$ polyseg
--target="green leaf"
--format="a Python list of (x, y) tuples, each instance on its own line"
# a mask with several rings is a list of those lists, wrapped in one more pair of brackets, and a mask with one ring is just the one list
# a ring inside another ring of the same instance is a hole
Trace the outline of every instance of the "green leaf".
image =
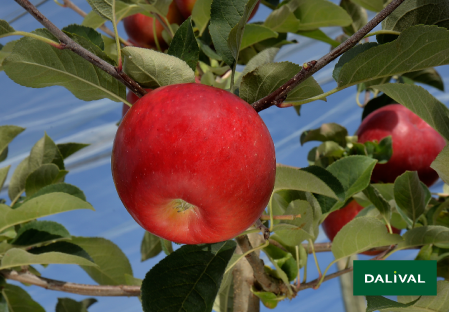
[(213, 305), (213, 310), (217, 312), (233, 312), (234, 284), (232, 271), (228, 271), (223, 275), (223, 279)]
[(82, 24), (80, 25), (96, 29), (98, 28), (106, 22), (106, 20), (95, 12), (96, 11), (90, 11), (84, 18)]
[(405, 173), (396, 178), (394, 185), (394, 194), (395, 200), (400, 209), (415, 223), (418, 219), (424, 212), (429, 201), (431, 197), (430, 192), (427, 187), (420, 181), (418, 175), (416, 171), (406, 171)]
[(20, 249), (12, 248), (7, 251), (1, 261), (0, 269), (10, 268), (13, 267), (34, 264), (74, 264), (86, 266), (96, 266), (96, 264), (82, 257), (65, 253), (59, 252), (48, 252), (40, 254), (33, 254), (24, 250)]
[(333, 241), (332, 246), (332, 252), (336, 260), (344, 258), (354, 254), (362, 252), (372, 248), (397, 244), (402, 242), (401, 236), (394, 234), (389, 234), (387, 228), (384, 223), (377, 219), (370, 217), (358, 217), (360, 218), (355, 218), (348, 223), (338, 232)]
[(44, 246), (38, 247), (33, 248), (28, 251), (29, 253), (37, 255), (44, 254), (51, 252), (56, 252), (76, 256), (81, 257), (92, 262), (93, 260), (86, 251), (77, 245), (70, 242), (61, 241), (55, 242)]
[(194, 73), (187, 63), (173, 56), (158, 52), (153, 50), (133, 47), (127, 47), (122, 50), (124, 61), (124, 71), (133, 79), (140, 83), (143, 87), (152, 88), (174, 84), (194, 82)]
[(271, 292), (259, 291), (254, 290), (254, 288), (253, 286), (251, 290), (254, 295), (256, 295), (261, 300), (265, 307), (272, 309), (276, 308), (279, 301), (280, 301), (275, 294)]
[(30, 173), (37, 169), (44, 164), (48, 164), (52, 162), (57, 156), (58, 149), (56, 145), (52, 139), (45, 133), (44, 137), (43, 137), (35, 144), (31, 150), (28, 162), (29, 162), (29, 167)]
[(258, 42), (271, 38), (276, 38), (278, 37), (278, 33), (262, 25), (254, 24), (247, 24), (244, 31), (241, 41), (240, 50), (242, 50)]
[(449, 244), (449, 228), (443, 226), (433, 225), (429, 225), (431, 226), (426, 226), (414, 228), (408, 231), (403, 235), (404, 241), (399, 243), (396, 249), (399, 250), (407, 248), (412, 247), (431, 244)]
[(80, 150), (90, 145), (91, 144), (75, 143), (72, 142), (68, 143), (56, 144), (64, 160), (70, 156)]
[(15, 32), (15, 30), (14, 28), (10, 26), (8, 22), (4, 20), (0, 20), (0, 36), (2, 36), (9, 33), (14, 32)]
[(25, 290), (20, 287), (13, 285), (9, 284), (5, 284), (3, 290), (2, 288), (1, 293), (5, 298), (7, 303), (8, 309), (5, 311), (1, 311), (4, 312), (45, 312), (45, 310), (40, 304), (33, 300), (31, 296)]
[[(227, 40), (228, 46), (236, 62), (239, 58), (239, 51), (243, 49), (242, 44), (244, 34), (246, 27), (247, 22), (255, 7), (259, 0), (247, 0), (241, 17), (238, 23), (232, 28), (230, 32)], [(267, 34), (261, 28), (257, 32), (257, 36), (264, 39), (258, 41), (254, 36), (251, 37), (257, 41), (252, 42), (255, 43), (261, 41), (268, 38), (263, 38)], [(270, 32), (270, 29), (265, 30)]]
[(190, 16), (187, 20), (182, 23), (180, 27), (176, 32), (171, 43), (167, 53), (180, 59), (186, 62), (190, 67), (194, 71), (198, 62), (199, 56), (199, 48), (195, 38), (191, 24)]
[(20, 196), (25, 190), (25, 188), (26, 180), (30, 171), (28, 165), (29, 161), (29, 157), (27, 157), (21, 161), (14, 171), (9, 184), (8, 193), (10, 200), (14, 200)]
[(200, 34), (203, 34), (209, 22), (211, 13), (211, 8), (212, 0), (197, 0), (193, 8), (191, 17), (194, 22), (196, 27), (200, 30)]
[(388, 105), (398, 103), (385, 94), (383, 94), (370, 100), (365, 106), (363, 110), (362, 116), (362, 120), (366, 118), (369, 114), (376, 110), (380, 108)]
[(298, 272), (297, 265), (295, 258), (292, 254), (281, 249), (271, 244), (263, 249), (264, 252), (269, 255), (271, 260), (275, 261), (279, 268), (286, 273), (289, 281), (293, 281), (297, 276)]
[(18, 246), (29, 246), (51, 241), (55, 240), (66, 239), (70, 239), (70, 235), (66, 228), (60, 224), (56, 222), (52, 221), (33, 221), (26, 224), (20, 228), (15, 237), (10, 243), (10, 244)]
[(311, 30), (322, 27), (335, 26), (347, 26), (352, 23), (352, 19), (344, 9), (337, 5), (329, 1), (323, 0), (297, 0), (298, 5), (297, 8), (294, 12), (295, 16), (300, 20), (299, 29), (297, 30)]
[(58, 298), (58, 301), (56, 307), (56, 312), (87, 312), (87, 308), (91, 306), (93, 304), (97, 302), (97, 299), (92, 298), (88, 298), (81, 301), (77, 301), (73, 299), (69, 298)]
[(437, 172), (441, 179), (447, 183), (449, 183), (449, 168), (447, 165), (449, 162), (449, 146), (446, 146), (440, 153), (432, 163), (431, 166), (432, 170), (433, 169)]
[(247, 1), (233, 0), (213, 0), (211, 7), (211, 19), (209, 29), (215, 49), (227, 65), (231, 66), (235, 61), (234, 57), (228, 45), (228, 38), (233, 27), (237, 25), (243, 15), (245, 7)]
[(406, 72), (415, 71), (435, 66), (449, 64), (449, 31), (443, 28), (439, 28), (435, 26), (423, 26), (421, 25), (408, 28), (402, 32), (397, 39), (389, 43), (379, 45), (359, 54), (343, 66), (338, 77), (338, 87), (341, 88), (378, 78), (401, 74)]
[(318, 40), (329, 44), (334, 48), (335, 48), (341, 44), (337, 41), (333, 39), (328, 36), (322, 31), (320, 29), (316, 29), (314, 30), (305, 31), (301, 31), (295, 32), (299, 35)]
[(293, 220), (282, 220), (281, 222), (274, 226), (273, 230), (277, 235), (283, 244), (290, 246), (297, 246), (305, 240), (311, 239), (315, 240), (315, 228), (319, 225), (314, 223), (315, 220), (314, 211), (311, 205), (307, 201), (301, 200), (293, 200), (288, 206), (284, 214), (289, 215), (296, 215), (300, 214), (302, 218), (297, 218)]
[(110, 58), (116, 63), (118, 63), (118, 58), (116, 42), (115, 40), (107, 36), (103, 35), (102, 34), (102, 38), (105, 46), (104, 51), (108, 56)]
[(364, 8), (350, 0), (341, 0), (340, 5), (350, 16), (353, 22), (349, 26), (343, 27), (343, 31), (350, 36), (352, 35), (368, 23), (368, 16), (366, 11)]
[(158, 255), (162, 250), (162, 248), (160, 238), (146, 231), (142, 240), (140, 249), (141, 251), (141, 261), (145, 261), (146, 260), (154, 257)]
[[(126, 97), (126, 89), (124, 85), (105, 72), (71, 51), (58, 49), (42, 41), (28, 37), (23, 37), (16, 43), (12, 53), (3, 61), (3, 69), (10, 79), (19, 84), (27, 87), (40, 88), (57, 85), (65, 87), (79, 99), (87, 101), (97, 100), (107, 98), (113, 101), (120, 102)], [(37, 34), (58, 41), (48, 31), (40, 29), (35, 31)], [(99, 48), (91, 43), (90, 45), (93, 51)], [(86, 44), (90, 41), (85, 40)]]
[(343, 199), (345, 195), (343, 187), (338, 179), (325, 169), (314, 166), (302, 169), (295, 168), (277, 164), (276, 169), (276, 178), (273, 192), (281, 190), (297, 190), (319, 194), (336, 199)]
[[(239, 96), (248, 103), (252, 103), (268, 95), (281, 86), (301, 70), (302, 67), (296, 64), (289, 62), (282, 62), (278, 63), (268, 63), (260, 66), (243, 76), (240, 87)], [(323, 93), (323, 91), (317, 82), (311, 77), (295, 88), (289, 93), (287, 98), (284, 102), (294, 105), (297, 102)]]
[(59, 192), (64, 193), (75, 196), (76, 197), (86, 202), (86, 198), (83, 191), (82, 191), (77, 187), (73, 185), (65, 183), (55, 183), (57, 184), (52, 184), (44, 187), (42, 188), (31, 196), (28, 196), (25, 198), (23, 203), (19, 203), (15, 205), (14, 204), (14, 208), (18, 208), (20, 206), (24, 203), (32, 199), (42, 195), (47, 194)]
[(387, 220), (390, 220), (392, 211), (391, 212), (391, 207), (389, 203), (387, 201), (380, 193), (376, 188), (371, 185), (368, 185), (368, 186), (363, 192), (370, 201), (379, 211), (382, 215), (386, 217)]
[(1, 190), (6, 180), (9, 170), (11, 166), (10, 164), (9, 166), (2, 168), (0, 168), (0, 188)]
[(382, 23), (382, 29), (398, 31), (400, 32), (412, 26), (421, 24), (430, 25), (435, 25), (442, 27), (449, 28), (449, 5), (447, 1), (443, 0), (410, 0), (403, 3), (388, 16)]
[[(0, 126), (0, 155), (3, 154), (4, 150), (5, 150), (10, 142), (19, 134), (25, 130), (26, 129), (21, 127), (10, 125), (3, 125), (5, 126)], [(0, 161), (2, 161), (5, 159), (1, 159)]]
[(346, 137), (348, 133), (346, 128), (338, 124), (334, 123), (328, 123), (326, 124), (322, 124), (321, 127), (313, 130), (308, 130), (303, 132), (300, 137), (300, 142), (302, 146), (305, 142), (315, 141), (319, 141), (323, 142), (327, 141), (331, 141), (335, 142), (344, 147), (346, 146)]
[(36, 197), (24, 203), (18, 209), (12, 209), (6, 205), (0, 205), (0, 215), (3, 215), (0, 219), (0, 232), (9, 227), (18, 224), (26, 222), (42, 217), (54, 214), (77, 209), (89, 209), (94, 210), (90, 204), (74, 196), (63, 193), (56, 192)]
[(112, 0), (87, 0), (87, 1), (94, 11), (103, 18), (107, 19), (111, 21), (113, 20), (112, 7)]
[(2, 64), (4, 59), (10, 55), (17, 41), (17, 40), (13, 41), (10, 41), (0, 48), (0, 71), (4, 70)]
[(387, 310), (398, 308), (407, 308), (407, 307), (411, 306), (419, 300), (419, 298), (406, 304), (400, 303), (389, 299), (382, 296), (366, 296), (367, 303), (367, 307), (366, 312), (382, 311), (384, 309), (389, 309)]
[(378, 46), (378, 44), (374, 42), (369, 42), (367, 43), (359, 44), (349, 50), (342, 55), (339, 59), (333, 71), (332, 75), (334, 79), (334, 80), (338, 82), (339, 76), (343, 66), (345, 65), (352, 60), (357, 56), (362, 53), (374, 47)]
[(74, 24), (70, 24), (72, 25), (67, 26), (62, 29), (65, 33), (75, 34), (84, 38), (88, 40), (98, 47), (102, 50), (104, 50), (104, 42), (102, 37), (100, 33), (96, 31), (92, 28), (80, 25)]
[[(170, 310), (177, 311), (183, 309), (186, 311), (211, 311), (215, 299), (226, 267), (236, 247), (235, 241), (226, 241), (222, 243), (198, 245), (185, 245), (180, 248), (154, 266), (147, 274), (142, 284), (142, 305), (145, 312), (159, 311), (161, 309), (165, 309), (169, 306)], [(167, 294), (173, 294), (168, 297)]]
[(248, 73), (254, 70), (258, 67), (265, 64), (272, 63), (276, 55), (279, 51), (279, 48), (268, 48), (259, 53), (248, 62), (243, 70), (241, 74), (237, 79), (235, 83), (235, 84), (238, 88), (240, 86), (242, 77), (246, 75)]
[(43, 164), (42, 166), (38, 167), (35, 171), (31, 172), (27, 178), (26, 183), (26, 192), (27, 196), (31, 196), (44, 187), (56, 182), (60, 171), (58, 167), (54, 164)]
[(398, 301), (402, 303), (407, 303), (413, 300), (420, 299), (407, 311), (414, 312), (424, 311), (431, 312), (446, 312), (449, 304), (449, 282), (445, 280), (443, 281), (437, 281), (437, 296), (398, 296)]
[(277, 32), (281, 33), (285, 33), (290, 32), (294, 33), (298, 31), (300, 26), (300, 22), (297, 18), (292, 10), (289, 5), (284, 5), (279, 8), (270, 13), (270, 14), (265, 21), (263, 25)]
[(383, 92), (395, 100), (396, 102), (401, 104), (409, 109), (424, 120), (433, 128), (439, 132), (446, 140), (449, 140), (449, 109), (429, 93), (428, 91), (421, 87), (414, 85), (392, 83), (394, 84), (386, 84), (374, 87), (374, 88)]
[(444, 91), (444, 84), (443, 80), (437, 71), (433, 68), (429, 68), (421, 70), (407, 73), (406, 73), (401, 76), (411, 79), (416, 82), (426, 84), (430, 86), (432, 86), (442, 91)]
[(382, 10), (384, 6), (385, 0), (350, 0), (353, 2), (365, 8), (365, 9), (373, 11), (378, 12)]
[(173, 253), (173, 249), (172, 242), (168, 240), (161, 238), (159, 238), (161, 243), (161, 247), (164, 252), (167, 255), (171, 255), (169, 254)]
[(98, 266), (94, 267), (86, 266), (81, 266), (91, 278), (101, 285), (115, 285), (126, 284), (125, 274), (133, 275), (132, 269), (129, 260), (120, 248), (112, 242), (106, 239), (97, 237), (72, 237), (72, 243), (76, 244), (86, 251)]

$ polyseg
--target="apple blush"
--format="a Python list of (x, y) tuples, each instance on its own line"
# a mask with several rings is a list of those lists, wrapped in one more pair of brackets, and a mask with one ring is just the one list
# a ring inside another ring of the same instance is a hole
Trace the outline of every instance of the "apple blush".
[(237, 236), (255, 223), (265, 209), (274, 186), (276, 166), (274, 143), (266, 126), (254, 109), (243, 100), (227, 91), (196, 83), (188, 83), (157, 88), (136, 102), (124, 117), (118, 128), (112, 151), (112, 172), (115, 185), (122, 202), (134, 219), (146, 230), (158, 236), (177, 243), (194, 244), (220, 242)]
[(383, 107), (369, 114), (362, 122), (357, 132), (359, 142), (362, 143), (369, 141), (380, 140), (390, 135), (392, 136), (393, 152), (392, 156), (386, 164), (376, 164), (371, 179), (374, 182), (394, 183), (395, 179), (406, 171), (417, 171), (420, 180), (429, 187), (437, 181), (438, 175), (430, 166), (433, 161), (446, 145), (444, 138), (428, 124), (418, 116), (405, 107), (399, 104), (391, 104)]

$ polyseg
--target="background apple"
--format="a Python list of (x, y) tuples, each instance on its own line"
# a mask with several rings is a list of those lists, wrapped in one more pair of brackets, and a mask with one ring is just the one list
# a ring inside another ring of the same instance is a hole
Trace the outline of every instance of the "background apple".
[(422, 119), (405, 107), (399, 104), (392, 104), (376, 110), (367, 116), (362, 122), (357, 132), (359, 142), (363, 143), (367, 141), (380, 140), (385, 137), (391, 135), (393, 143), (393, 154), (388, 163), (384, 164), (377, 164), (372, 175), (372, 181), (376, 182), (393, 183), (397, 177), (407, 171), (417, 171), (420, 179), (424, 183), (429, 186), (438, 180), (438, 175), (430, 166), (432, 162), (441, 151), (446, 144), (442, 136)]
[[(125, 30), (131, 40), (132, 39), (139, 46), (147, 48), (151, 48), (156, 46), (153, 31), (153, 18), (142, 14), (134, 14), (123, 19), (124, 25)], [(174, 23), (181, 24), (185, 20), (181, 14), (178, 8), (174, 2), (172, 2), (169, 7), (167, 18), (170, 24)], [(160, 45), (163, 50), (168, 47), (162, 36), (163, 26), (156, 19), (156, 32), (158, 41)]]
[(275, 175), (275, 154), (273, 141), (263, 121), (251, 106), (236, 96), (224, 90), (196, 83), (189, 83), (161, 87), (142, 97), (124, 117), (117, 131), (112, 151), (112, 171), (115, 185), (122, 202), (137, 222), (148, 231), (156, 235), (178, 243), (194, 244), (219, 242), (232, 238), (241, 233), (254, 223), (266, 207), (274, 185)]
[[(183, 17), (187, 19), (192, 13), (193, 8), (197, 0), (174, 0), (174, 1), (179, 9), (179, 10), (183, 16)], [(248, 20), (248, 21), (251, 20), (256, 13), (259, 7), (260, 3), (260, 1), (258, 1), (251, 14)]]
[[(322, 224), (322, 227), (326, 235), (332, 242), (336, 235), (341, 229), (345, 225), (353, 219), (354, 219), (359, 212), (365, 208), (360, 205), (354, 200), (352, 200), (344, 207), (338, 210), (331, 212), (326, 218)], [(370, 255), (377, 255), (382, 251), (366, 251), (361, 254)], [(393, 233), (398, 234), (402, 231), (394, 227), (392, 227)]]

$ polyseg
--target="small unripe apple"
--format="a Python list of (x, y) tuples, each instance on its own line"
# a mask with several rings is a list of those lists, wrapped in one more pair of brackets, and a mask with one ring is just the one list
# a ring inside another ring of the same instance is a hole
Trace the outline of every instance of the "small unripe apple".
[(362, 143), (369, 141), (380, 140), (390, 135), (392, 136), (393, 152), (392, 156), (386, 164), (377, 164), (373, 172), (371, 180), (375, 182), (393, 183), (395, 179), (406, 171), (417, 171), (420, 179), (424, 183), (429, 187), (438, 180), (438, 175), (430, 166), (446, 144), (444, 138), (428, 124), (418, 116), (405, 107), (399, 104), (392, 104), (376, 110), (367, 116), (362, 122), (357, 132), (359, 142)]
[[(174, 1), (179, 9), (179, 10), (183, 16), (183, 17), (187, 19), (192, 13), (195, 4), (197, 0), (174, 0)], [(258, 1), (251, 14), (248, 20), (248, 21), (251, 20), (256, 13), (259, 7), (260, 3), (260, 1)]]
[(157, 88), (137, 101), (124, 117), (118, 128), (112, 151), (112, 172), (115, 185), (123, 204), (136, 221), (149, 232), (174, 242), (189, 244), (212, 243), (230, 239), (243, 232), (259, 218), (268, 203), (274, 185), (275, 175), (275, 150), (269, 131), (255, 110), (246, 102), (228, 91), (196, 83), (188, 83)]
[[(125, 30), (131, 40), (141, 47), (147, 48), (151, 48), (156, 47), (154, 36), (153, 27), (153, 18), (139, 13), (127, 17), (123, 19), (124, 25)], [(173, 23), (180, 24), (185, 20), (182, 16), (179, 10), (174, 2), (172, 2), (169, 7), (168, 13), (166, 17), (171, 25)], [(162, 36), (162, 32), (164, 28), (160, 22), (156, 20), (156, 33), (158, 41), (162, 49), (168, 48), (164, 40)]]
[[(322, 227), (327, 237), (328, 237), (331, 242), (344, 225), (345, 225), (357, 216), (357, 215), (364, 207), (360, 205), (354, 200), (352, 200), (344, 207), (338, 210), (331, 212), (326, 218), (322, 224)], [(370, 255), (376, 255), (382, 252), (380, 251), (366, 251), (361, 254)], [(396, 234), (400, 234), (401, 230), (394, 227), (392, 227), (392, 231)]]

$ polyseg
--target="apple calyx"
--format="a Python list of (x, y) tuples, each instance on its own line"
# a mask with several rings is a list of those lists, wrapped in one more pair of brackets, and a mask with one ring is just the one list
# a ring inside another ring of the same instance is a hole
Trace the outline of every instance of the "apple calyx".
[(198, 208), (194, 205), (189, 203), (188, 202), (181, 199), (176, 199), (174, 200), (173, 200), (171, 204), (172, 204), (173, 208), (177, 210), (179, 212), (185, 212), (185, 211), (190, 209), (194, 210)]

